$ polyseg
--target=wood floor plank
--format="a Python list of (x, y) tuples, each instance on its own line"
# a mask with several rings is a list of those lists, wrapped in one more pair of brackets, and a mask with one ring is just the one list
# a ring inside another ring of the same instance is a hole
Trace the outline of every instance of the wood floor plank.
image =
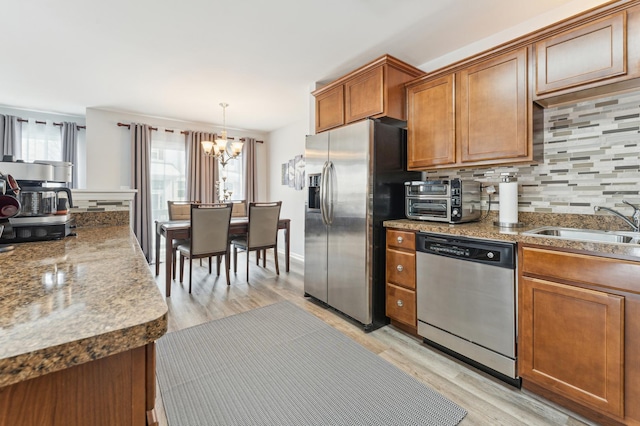
[[(280, 275), (276, 275), (272, 260), (267, 262), (267, 267), (257, 266), (252, 258), (248, 284), (245, 273), (245, 256), (241, 253), (238, 257), (238, 273), (230, 275), (231, 285), (227, 286), (223, 270), (218, 278), (215, 272), (208, 274), (208, 267), (193, 263), (194, 274), (191, 294), (188, 293), (188, 267), (185, 271), (184, 284), (173, 280), (171, 297), (166, 299), (169, 308), (168, 321), (168, 332), (179, 330), (281, 301), (287, 300), (314, 315), (396, 366), (465, 408), (469, 413), (459, 425), (463, 426), (486, 425), (513, 425), (541, 426), (554, 425), (583, 426), (592, 424), (581, 417), (527, 392), (517, 389), (426, 345), (418, 338), (406, 334), (390, 325), (365, 334), (361, 328), (343, 316), (317, 302), (304, 297), (303, 283), (304, 268), (302, 263), (292, 258), (290, 273), (281, 268)], [(160, 392), (158, 388), (156, 402), (156, 410), (160, 426), (168, 426)], [(164, 278), (162, 274), (156, 278), (160, 291), (164, 292)]]

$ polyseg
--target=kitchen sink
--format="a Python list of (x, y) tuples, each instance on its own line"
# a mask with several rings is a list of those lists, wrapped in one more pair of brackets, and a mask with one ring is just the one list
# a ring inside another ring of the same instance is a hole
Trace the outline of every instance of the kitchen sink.
[(640, 232), (624, 231), (605, 231), (586, 229), (567, 228), (559, 227), (549, 226), (530, 230), (522, 233), (522, 235), (575, 240), (614, 243), (640, 244)]

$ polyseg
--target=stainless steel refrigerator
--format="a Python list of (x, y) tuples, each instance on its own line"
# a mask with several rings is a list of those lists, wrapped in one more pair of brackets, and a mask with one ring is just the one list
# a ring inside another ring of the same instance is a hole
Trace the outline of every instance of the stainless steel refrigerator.
[(367, 332), (387, 323), (385, 312), (385, 233), (383, 220), (404, 218), (404, 181), (421, 179), (420, 172), (406, 172), (406, 130), (371, 119), (314, 135), (306, 136), (305, 167), (307, 198), (305, 205), (305, 267), (304, 286), (305, 296), (311, 296), (361, 323)]

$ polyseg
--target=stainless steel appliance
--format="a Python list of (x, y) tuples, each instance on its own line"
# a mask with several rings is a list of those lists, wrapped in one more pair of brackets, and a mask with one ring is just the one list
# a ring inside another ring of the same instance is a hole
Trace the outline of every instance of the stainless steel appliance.
[(418, 334), (424, 338), (425, 343), (431, 344), (516, 386), (520, 384), (516, 369), (516, 341), (517, 337), (516, 318), (516, 295), (515, 244), (511, 243), (435, 234), (418, 233), (416, 239), (416, 286)]
[(343, 127), (307, 137), (305, 155), (308, 196), (305, 205), (305, 267), (304, 288), (305, 294), (325, 303), (361, 323), (367, 331), (386, 324), (384, 279), (385, 271), (385, 231), (382, 224), (383, 220), (403, 218), (404, 214), (404, 181), (420, 176), (420, 172), (406, 172), (406, 130), (369, 119)]
[(0, 236), (0, 243), (12, 243), (58, 239), (63, 238), (71, 233), (71, 219), (68, 213), (68, 208), (72, 207), (72, 195), (68, 185), (71, 179), (71, 164), (62, 162), (37, 162), (31, 163), (17, 161), (13, 162), (0, 162), (0, 171), (11, 174), (15, 179), (20, 189), (15, 195), (21, 206), (19, 214), (9, 219), (9, 224), (5, 223), (4, 231)]
[(472, 221), (479, 219), (481, 215), (480, 203), (481, 195), (481, 183), (469, 180), (462, 180), (458, 178), (453, 179), (405, 182), (405, 213), (407, 218), (412, 219), (431, 221), (440, 221), (452, 223), (460, 223)]

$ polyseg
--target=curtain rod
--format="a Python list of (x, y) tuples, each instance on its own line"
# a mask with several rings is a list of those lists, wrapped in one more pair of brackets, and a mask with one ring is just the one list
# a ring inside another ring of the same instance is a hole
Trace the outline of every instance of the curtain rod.
[[(119, 122), (116, 124), (120, 127), (125, 127), (129, 129), (130, 129), (130, 124), (128, 124)], [(174, 130), (170, 129), (165, 129), (165, 132), (174, 133)], [(159, 129), (155, 127), (150, 127), (150, 130), (156, 131)], [(188, 134), (188, 131), (182, 131), (179, 133), (184, 134)], [(260, 140), (256, 140), (256, 143), (264, 143), (264, 142)], [(233, 137), (227, 137), (227, 139), (231, 140), (235, 140), (234, 139)], [(245, 138), (240, 138), (239, 140), (243, 142), (245, 141)]]
[[(30, 120), (19, 118), (18, 117), (17, 121), (22, 122), (27, 122)], [(36, 120), (35, 123), (38, 124), (47, 124), (46, 121), (40, 121)], [(80, 129), (86, 129), (86, 126), (78, 125), (76, 126)], [(55, 123), (54, 121), (53, 125), (58, 126), (62, 126), (63, 123)]]

